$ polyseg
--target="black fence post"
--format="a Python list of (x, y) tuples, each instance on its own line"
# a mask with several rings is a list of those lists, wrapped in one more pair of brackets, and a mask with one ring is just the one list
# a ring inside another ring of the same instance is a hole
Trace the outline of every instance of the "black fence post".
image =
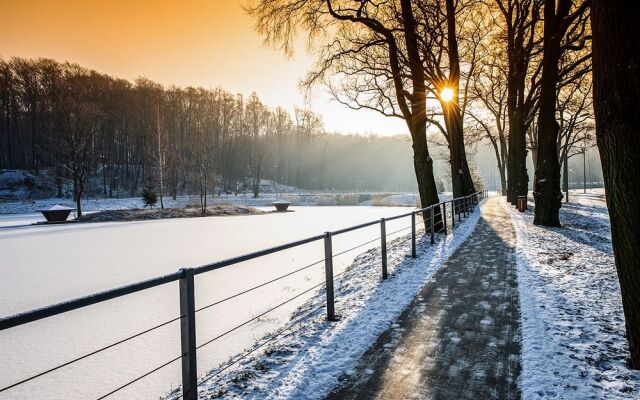
[(455, 200), (452, 200), (451, 203), (452, 222), (452, 231), (455, 226), (455, 214), (456, 216), (455, 208), (454, 204)]
[(194, 271), (190, 268), (182, 269), (183, 276), (179, 281), (181, 325), (182, 375), (182, 382), (183, 398), (186, 400), (196, 400), (198, 396), (197, 389), (196, 327), (195, 314), (194, 277)]
[(443, 222), (443, 224), (444, 234), (447, 235), (447, 225), (446, 208), (446, 202), (444, 203), (442, 203), (442, 215), (441, 219)]
[(386, 280), (388, 275), (387, 266), (387, 257), (386, 234), (386, 228), (385, 219), (381, 217), (380, 221), (381, 239), (381, 244), (382, 266), (382, 278)]
[(330, 321), (336, 321), (335, 312), (333, 271), (332, 237), (331, 232), (325, 232), (324, 242), (325, 258), (326, 293), (327, 319)]
[(416, 219), (415, 212), (411, 214), (412, 233), (411, 231), (412, 249), (412, 258), (416, 258)]
[(430, 208), (430, 233), (431, 237), (430, 239), (430, 243), (433, 244), (435, 243), (434, 236), (434, 208), (432, 205)]

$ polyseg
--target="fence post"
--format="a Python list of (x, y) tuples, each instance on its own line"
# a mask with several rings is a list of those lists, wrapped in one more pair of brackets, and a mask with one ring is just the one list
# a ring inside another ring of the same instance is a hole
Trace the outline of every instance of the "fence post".
[(430, 236), (431, 234), (430, 243), (434, 245), (434, 209), (432, 205), (430, 208)]
[(331, 232), (325, 232), (324, 242), (325, 258), (326, 291), (327, 320), (334, 321), (336, 320), (335, 313), (333, 271), (332, 237)]
[(195, 310), (194, 281), (194, 272), (192, 268), (186, 268), (181, 270), (184, 276), (179, 280), (180, 304), (180, 312), (182, 317), (180, 322), (181, 332), (182, 371), (182, 382), (183, 398), (186, 400), (196, 400), (198, 395), (197, 390), (197, 372)]
[(412, 258), (416, 258), (416, 221), (415, 212), (411, 214), (412, 233), (411, 231), (412, 249)]
[(460, 222), (462, 218), (463, 214), (464, 211), (462, 207), (460, 207), (460, 199), (457, 199), (456, 202), (456, 208), (458, 216), (458, 221)]
[(444, 234), (447, 235), (447, 226), (446, 207), (446, 202), (444, 203), (442, 203), (442, 215), (441, 219), (443, 224)]
[(381, 217), (380, 221), (381, 237), (381, 244), (382, 266), (382, 278), (386, 280), (388, 275), (387, 268), (387, 257), (386, 234), (386, 228), (385, 219)]
[(451, 201), (452, 224), (452, 231), (455, 226), (455, 215), (456, 215), (455, 211), (454, 200)]

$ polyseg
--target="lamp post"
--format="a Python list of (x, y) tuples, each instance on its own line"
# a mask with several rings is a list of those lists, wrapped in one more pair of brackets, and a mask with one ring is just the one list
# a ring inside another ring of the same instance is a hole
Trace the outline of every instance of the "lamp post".
[(586, 147), (582, 147), (583, 163), (583, 193), (586, 194)]

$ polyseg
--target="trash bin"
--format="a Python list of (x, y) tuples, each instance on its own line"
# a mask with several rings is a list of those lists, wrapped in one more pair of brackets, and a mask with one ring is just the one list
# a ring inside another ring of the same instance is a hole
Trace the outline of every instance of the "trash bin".
[(527, 209), (527, 196), (518, 196), (517, 203), (517, 207), (518, 211), (523, 212)]

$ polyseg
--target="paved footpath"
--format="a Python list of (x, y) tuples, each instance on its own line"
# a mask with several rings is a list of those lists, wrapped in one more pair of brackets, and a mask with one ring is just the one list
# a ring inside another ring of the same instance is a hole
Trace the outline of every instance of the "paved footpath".
[(516, 380), (520, 373), (519, 316), (514, 248), (515, 244), (515, 232), (507, 212), (502, 208), (499, 198), (491, 198), (481, 207), (481, 218), (472, 234), (423, 288), (414, 301), (365, 354), (353, 374), (344, 376), (341, 385), (326, 398), (335, 399), (520, 399)]

